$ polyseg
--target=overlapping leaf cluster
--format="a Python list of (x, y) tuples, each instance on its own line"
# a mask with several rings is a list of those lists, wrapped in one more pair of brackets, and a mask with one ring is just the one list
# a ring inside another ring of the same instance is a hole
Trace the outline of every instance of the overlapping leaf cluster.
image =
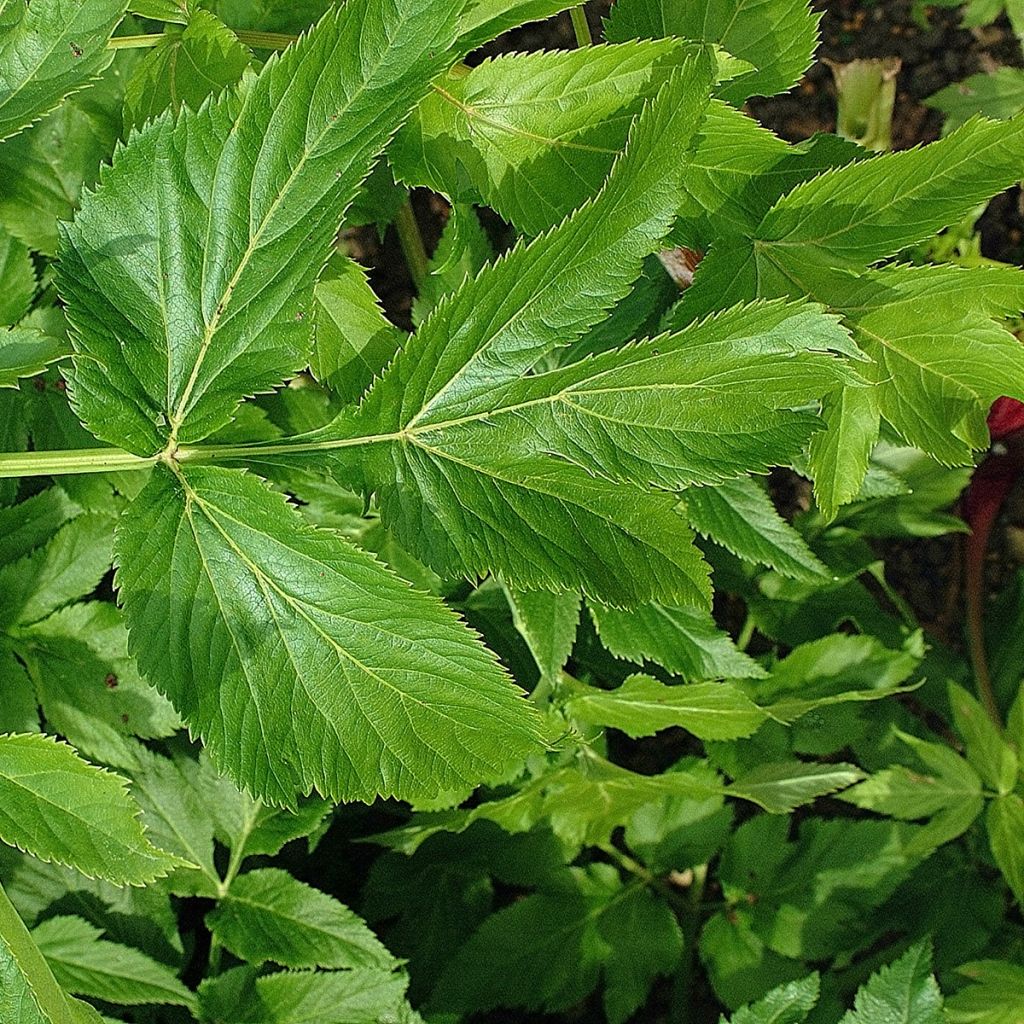
[[(818, 18), (802, 0), (618, 0), (597, 46), (478, 59), (471, 52), (507, 29), (566, 10), (565, 0), (305, 0), (301, 4), (144, 0), (0, 2), (0, 411), (0, 841), (0, 1020), (97, 1021), (96, 1009), (141, 1021), (403, 1023), (512, 1009), (558, 1013), (588, 1002), (614, 1024), (665, 1001), (730, 1007), (732, 1022), (996, 1020), (1013, 999), (1024, 935), (1007, 902), (1024, 900), (1024, 698), (1010, 657), (999, 663), (997, 724), (967, 692), (963, 661), (923, 636), (867, 538), (941, 535), (961, 527), (946, 510), (964, 484), (994, 397), (1024, 394), (1024, 355), (1006, 320), (1024, 310), (1024, 277), (1013, 267), (917, 266), (909, 251), (1024, 174), (1024, 120), (970, 120), (934, 145), (876, 157), (829, 135), (792, 147), (755, 123), (738, 105), (792, 87), (813, 59)], [(388, 319), (364, 269), (346, 256), (343, 227), (408, 221), (407, 188), (426, 187), (450, 200), (451, 214), (424, 276), (405, 330)], [(762, 478), (781, 466), (809, 481), (799, 516), (780, 516)], [(339, 851), (354, 834), (384, 849), (360, 884), (339, 879)], [(952, 882), (976, 903), (968, 927), (933, 896)], [(746, 614), (734, 636), (714, 617), (712, 583)], [(788, 813), (831, 795), (861, 814), (809, 812), (794, 826)], [(695, 268), (682, 294), (662, 266)], [(971, 853), (983, 838), (1003, 883)], [(484, 227), (476, 207), (491, 207), (508, 228)], [(333, 803), (410, 801), (343, 812)]]

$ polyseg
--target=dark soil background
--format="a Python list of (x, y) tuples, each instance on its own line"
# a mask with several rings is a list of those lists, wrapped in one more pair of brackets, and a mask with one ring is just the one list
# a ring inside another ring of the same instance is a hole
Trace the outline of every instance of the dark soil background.
[[(747, 109), (759, 121), (789, 141), (800, 142), (817, 132), (835, 130), (835, 92), (829, 62), (841, 63), (860, 58), (899, 57), (903, 65), (898, 77), (893, 129), (893, 148), (902, 149), (939, 138), (943, 116), (922, 102), (944, 86), (1001, 65), (1024, 66), (1021, 47), (1004, 15), (991, 25), (974, 29), (960, 28), (957, 8), (924, 7), (916, 18), (912, 0), (819, 0), (813, 5), (823, 13), (818, 58), (801, 83), (785, 95), (750, 100)], [(907, 599), (931, 634), (957, 647), (961, 647), (960, 542), (955, 536), (924, 541), (886, 543), (879, 546), (892, 584)], [(408, 326), (413, 289), (398, 242), (391, 230), (381, 242), (371, 229), (360, 229), (352, 240), (358, 259), (370, 266), (373, 284), (393, 320)], [(996, 197), (979, 223), (984, 256), (1019, 265), (1024, 264), (1024, 217), (1020, 188)], [(1020, 563), (1020, 530), (1024, 525), (1024, 494), (1009, 502), (1001, 528), (995, 530), (990, 548), (989, 590), (994, 595)], [(469, 61), (502, 52), (574, 48), (576, 42), (567, 13), (548, 22), (524, 27), (499, 38)], [(428, 251), (435, 245), (448, 211), (443, 200), (421, 191), (412, 198)], [(808, 504), (808, 491), (791, 474), (775, 473), (770, 481), (781, 511), (792, 514)], [(586, 6), (594, 39), (601, 39), (601, 22), (612, 0), (590, 0)], [(500, 241), (502, 227), (496, 221), (493, 227)]]

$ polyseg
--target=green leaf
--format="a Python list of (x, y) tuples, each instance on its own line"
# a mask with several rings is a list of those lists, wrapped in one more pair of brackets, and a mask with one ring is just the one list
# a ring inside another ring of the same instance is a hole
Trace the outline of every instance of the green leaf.
[(929, 941), (922, 941), (911, 947), (897, 960), (878, 971), (858, 991), (855, 997), (855, 1007), (842, 1018), (840, 1024), (876, 1024), (881, 1021), (893, 1024), (940, 1024), (943, 1020), (943, 998), (938, 985), (931, 971), (931, 950)]
[(587, 692), (571, 698), (565, 706), (567, 714), (588, 723), (616, 728), (635, 738), (650, 735), (667, 728), (680, 727), (703, 740), (729, 740), (752, 735), (769, 716), (736, 686), (728, 683), (703, 683), (669, 686), (649, 676), (632, 675), (616, 690)]
[(127, 635), (116, 606), (105, 602), (90, 602), (68, 606), (27, 629), (19, 630), (14, 642), (31, 675), (50, 730), (58, 732), (84, 754), (120, 768), (133, 768), (137, 763), (139, 745), (127, 742), (128, 737), (151, 739), (168, 737), (181, 727), (180, 720), (165, 698), (143, 681), (127, 652)]
[(40, 621), (57, 609), (91, 592), (109, 569), (111, 560), (112, 523), (108, 515), (88, 514), (77, 517), (60, 529), (49, 543), (0, 569), (0, 624), (25, 625)]
[[(573, 51), (508, 54), (485, 61), (467, 73), (459, 67), (434, 83), (433, 91), (419, 106), (388, 151), (398, 179), (410, 185), (425, 185), (458, 201), (486, 203), (527, 235), (536, 235), (555, 224), (599, 190), (614, 160), (625, 143), (630, 124), (644, 99), (654, 95), (693, 50), (668, 41), (593, 46)], [(706, 98), (696, 93), (682, 100), (700, 109)]]
[(81, 512), (79, 506), (70, 499), (61, 487), (51, 487), (18, 504), (5, 508), (0, 507), (0, 565), (5, 565), (26, 556), (35, 548), (49, 540), (58, 529)]
[(859, 269), (924, 239), (963, 217), (977, 204), (1024, 176), (1022, 149), (1024, 117), (1008, 122), (972, 121), (945, 138), (920, 148), (881, 155), (830, 171), (796, 187), (776, 203), (757, 228), (759, 256), (799, 275), (819, 261), (824, 267)]
[(809, 466), (814, 482), (814, 493), (819, 509), (827, 521), (834, 519), (840, 507), (854, 499), (858, 495), (868, 470), (870, 454), (879, 436), (880, 414), (878, 388), (843, 388), (823, 400), (822, 416), (827, 428), (811, 437), (809, 448)]
[(132, 773), (131, 791), (142, 812), (142, 820), (154, 842), (194, 867), (178, 867), (166, 883), (176, 895), (216, 897), (221, 887), (221, 880), (214, 863), (214, 823), (210, 806), (223, 795), (203, 787), (198, 763), (186, 758), (169, 759), (141, 749), (136, 755), (137, 765)]
[[(722, 856), (718, 873), (730, 913), (717, 919), (735, 928), (734, 939), (754, 946), (759, 961), (767, 951), (801, 961), (831, 961), (838, 954), (874, 941), (878, 929), (891, 926), (893, 912), (876, 914), (920, 861), (920, 856), (907, 849), (920, 831), (916, 826), (891, 821), (806, 818), (797, 826), (783, 815), (758, 815), (735, 830)], [(804, 964), (780, 962), (772, 955), (766, 961), (770, 973), (761, 977), (765, 988), (788, 969), (802, 976)], [(731, 954), (750, 963), (751, 948), (745, 954), (734, 946)]]
[(128, 126), (138, 127), (169, 109), (179, 112), (182, 106), (195, 110), (210, 96), (217, 96), (225, 89), (236, 84), (250, 64), (251, 55), (234, 34), (217, 18), (206, 10), (198, 9), (183, 30), (169, 29), (135, 67), (125, 87), (125, 121)]
[[(550, 414), (572, 382), (559, 371), (533, 378), (521, 377), (544, 353), (579, 336), (627, 291), (642, 261), (671, 221), (688, 144), (700, 115), (700, 88), (706, 87), (707, 71), (690, 62), (636, 122), (630, 144), (599, 195), (558, 228), (492, 264), (436, 308), (354, 414), (347, 414), (300, 449), (334, 460), (339, 474), (362, 473), (366, 490), (377, 492), (384, 521), (402, 544), (439, 571), (476, 575), (495, 570), (515, 589), (588, 590), (622, 602), (667, 595), (687, 604), (707, 601), (706, 571), (668, 496), (621, 490), (577, 465), (549, 456), (550, 442), (524, 429), (514, 401), (497, 412), (503, 394), (515, 393), (536, 407), (540, 424), (560, 430)], [(362, 436), (357, 455), (363, 465), (352, 467), (352, 445)], [(614, 439), (628, 448), (630, 431), (620, 430)], [(501, 423), (504, 436), (498, 441), (491, 419)]]
[(805, 0), (670, 0), (618, 0), (606, 22), (606, 36), (610, 41), (671, 35), (720, 45), (732, 56), (750, 62), (756, 70), (739, 76), (719, 89), (720, 94), (732, 102), (740, 103), (751, 95), (773, 95), (788, 89), (797, 82), (810, 65), (818, 42), (817, 28), (821, 15), (811, 10)]
[[(589, 595), (631, 605), (653, 598), (676, 604), (699, 604), (703, 572), (683, 543), (665, 550), (670, 504), (650, 494), (645, 501), (651, 512), (639, 523), (622, 500), (611, 538), (608, 524), (612, 494), (605, 480), (670, 489), (696, 482), (719, 482), (752, 468), (765, 469), (787, 450), (796, 454), (818, 421), (791, 408), (818, 398), (837, 379), (855, 380), (831, 351), (853, 351), (844, 331), (816, 307), (760, 303), (722, 313), (677, 334), (666, 335), (549, 372), (508, 381), (496, 395), (471, 380), (485, 373), (487, 350), (479, 350), (455, 376), (459, 402), (437, 372), (429, 382), (420, 367), (437, 365), (424, 357), (410, 370), (406, 365), (440, 321), (447, 337), (449, 314), (467, 294), (478, 298), (473, 311), (481, 310), (478, 286), (492, 278), (485, 270), (428, 320), (354, 417), (345, 415), (310, 446), (335, 447), (338, 459), (360, 434), (375, 446), (364, 454), (364, 472), (381, 499), (382, 513), (403, 540), (436, 565), (461, 564), (466, 573), (496, 570), (521, 589), (582, 587)], [(526, 544), (516, 519), (494, 516), (492, 491), (500, 501), (531, 521), (532, 565), (495, 555), (512, 544)], [(628, 570), (617, 535), (628, 525), (638, 567), (605, 580), (598, 575), (614, 571), (609, 545)], [(579, 218), (602, 207), (601, 198), (557, 231), (495, 266), (494, 273), (508, 269), (516, 257), (557, 238)], [(419, 493), (395, 486), (396, 468), (400, 477), (422, 479)], [(553, 551), (536, 551), (536, 533), (559, 543)], [(425, 538), (424, 519), (430, 514), (444, 521)], [(583, 546), (580, 556), (567, 560), (561, 548)], [(551, 453), (570, 453), (571, 461), (550, 458)], [(773, 388), (763, 389), (766, 372), (772, 373)], [(405, 392), (396, 395), (395, 380), (405, 381)], [(459, 499), (459, 508), (450, 506), (449, 489)], [(594, 523), (581, 532), (580, 515)], [(557, 519), (551, 498), (560, 498)]]
[(0, 7), (0, 117), (0, 141), (11, 136), (54, 108), (62, 99), (83, 87), (110, 63), (114, 52), (106, 47), (110, 37), (125, 12), (126, 0), (34, 0), (31, 5), (5, 0)]
[(4, 890), (0, 885), (0, 992), (5, 1000), (2, 1007), (4, 1024), (99, 1024), (101, 1018), (93, 1008), (70, 997), (60, 988), (46, 962)]
[(341, 263), (337, 276), (329, 276), (317, 284), (314, 293), (314, 342), (310, 365), (314, 376), (346, 401), (355, 401), (390, 361), (401, 346), (404, 334), (387, 320), (362, 268), (352, 260)]
[(233, 470), (183, 466), (174, 473), (160, 468), (119, 525), (116, 548), (118, 575), (133, 650), (145, 674), (167, 695), (221, 767), (253, 793), (287, 805), (312, 787), (339, 800), (372, 800), (378, 795), (420, 797), (500, 778), (536, 747), (538, 733), (531, 710), (477, 639), (439, 600), (411, 589), (377, 561), (330, 531), (314, 529), (256, 478)]
[(13, 652), (0, 644), (0, 693), (3, 693), (3, 701), (0, 705), (0, 733), (38, 733), (40, 729), (40, 722), (35, 691), (22, 663), (15, 656)]
[(881, 413), (910, 444), (920, 447), (948, 466), (971, 464), (973, 450), (988, 446), (985, 418), (992, 401), (1004, 394), (1024, 397), (1024, 350), (1015, 336), (991, 318), (1017, 314), (1024, 306), (1024, 274), (1012, 267), (963, 268), (936, 266), (919, 268), (889, 267), (834, 290), (834, 302), (842, 307), (858, 343), (873, 361), (863, 372), (873, 380)]
[[(0, 226), (0, 325), (14, 324), (26, 314), (37, 289), (36, 274), (28, 248)], [(7, 359), (3, 355), (4, 342), (0, 341), (0, 383), (5, 380), (4, 376)]]
[(575, 642), (580, 615), (581, 603), (580, 595), (572, 593), (554, 594), (541, 591), (519, 592), (504, 588), (512, 610), (515, 627), (524, 638), (540, 670), (542, 679), (555, 679), (563, 668)]
[(528, 22), (546, 19), (574, 5), (575, 0), (475, 0), (467, 8), (460, 25), (460, 41), (467, 50), (474, 49), (503, 33)]
[(378, 154), (430, 81), (447, 64), (460, 4), (403, 0), (385, 10), (357, 0), (334, 11), (283, 56), (271, 59), (255, 81), (197, 111), (162, 117), (133, 138), (102, 176), (62, 239), (59, 283), (75, 333), (76, 358), (71, 383), (76, 410), (96, 436), (141, 454), (204, 438), (229, 422), (241, 397), (276, 386), (308, 361), (314, 282), (327, 257), (343, 213)]
[(993, 119), (1009, 119), (1024, 110), (1024, 72), (1014, 67), (997, 67), (994, 71), (978, 73), (944, 87), (923, 101), (925, 105), (943, 112), (946, 116), (944, 131), (948, 132), (958, 127), (974, 116), (980, 114)]
[(239, 789), (227, 778), (217, 773), (204, 753), (199, 760), (199, 774), (196, 787), (205, 802), (212, 807), (216, 837), (233, 852), (240, 864), (248, 857), (261, 854), (270, 856), (278, 853), (288, 841), (317, 832), (331, 809), (330, 802), (312, 796), (301, 800), (295, 812), (266, 805)]
[(894, 765), (874, 774), (841, 794), (838, 798), (859, 807), (906, 820), (928, 817), (947, 809), (970, 806), (975, 810), (974, 817), (981, 813), (983, 806), (981, 779), (967, 761), (946, 746), (925, 741), (898, 731), (896, 735), (914, 750), (926, 767), (925, 773), (900, 765)]
[[(807, 582), (815, 582), (830, 578), (829, 571), (807, 546), (800, 534), (781, 518), (764, 489), (749, 477), (741, 477), (712, 487), (692, 488), (685, 493), (687, 517), (695, 530), (747, 561), (768, 566), (784, 576)], [(855, 394), (867, 389), (850, 388), (843, 390)]]
[(119, 70), (116, 65), (106, 72), (101, 80), (83, 93), (65, 101), (41, 121), (0, 145), (0, 220), (10, 232), (31, 248), (51, 257), (56, 254), (58, 241), (58, 221), (71, 221), (84, 187), (95, 182), (102, 161), (109, 160), (121, 130), (121, 95)]
[(984, 960), (964, 964), (957, 969), (957, 973), (961, 974), (975, 982), (946, 999), (945, 1016), (949, 1024), (1018, 1024), (1024, 1011), (1024, 967), (1017, 964), (994, 960)]
[(758, 1001), (736, 1011), (727, 1022), (724, 1017), (720, 1018), (720, 1024), (802, 1024), (818, 1002), (820, 986), (819, 976), (815, 973), (806, 978), (776, 987)]
[(578, 763), (551, 770), (536, 777), (510, 796), (481, 803), (470, 809), (418, 814), (408, 825), (374, 837), (374, 841), (408, 854), (412, 853), (431, 836), (441, 832), (463, 832), (478, 820), (492, 821), (511, 834), (526, 832), (543, 822), (570, 847), (585, 844), (596, 845), (607, 841), (616, 827), (627, 823), (641, 807), (673, 797), (703, 799), (720, 794), (724, 788), (713, 773), (678, 770), (652, 776), (641, 775), (604, 760), (588, 749), (583, 749)]
[(1016, 794), (1011, 793), (997, 798), (990, 803), (986, 819), (986, 823), (992, 852), (998, 866), (1018, 903), (1024, 904), (1024, 801)]
[(598, 920), (599, 936), (612, 950), (603, 968), (604, 989), (603, 1004), (609, 1024), (625, 1024), (646, 1002), (652, 986), (659, 977), (670, 976), (679, 968), (684, 950), (684, 941), (680, 926), (672, 909), (649, 889), (637, 888), (605, 911)]
[(403, 998), (408, 981), (403, 975), (374, 969), (329, 972), (284, 971), (255, 979), (241, 978), (242, 983), (248, 980), (252, 988), (245, 988), (246, 1000), (240, 1005), (238, 992), (230, 990), (228, 995), (218, 998), (218, 986), (224, 984), (224, 976), (207, 981), (201, 988), (200, 997), (208, 1019), (228, 1020), (235, 1024), (378, 1024), (384, 1021), (394, 1021), (398, 1024), (418, 1024), (419, 1020)]
[(649, 986), (659, 974), (667, 974), (675, 965), (682, 950), (682, 937), (669, 909), (643, 888), (622, 885), (615, 870), (607, 865), (594, 865), (587, 871), (574, 867), (558, 877), (559, 886), (528, 896), (490, 916), (448, 963), (427, 1005), (435, 1012), (484, 1010), (503, 1006), (555, 1012), (581, 1002), (596, 987), (603, 973), (606, 984), (605, 1005), (611, 1024), (620, 1024), (644, 1002)]
[(851, 763), (819, 764), (794, 762), (761, 765), (733, 781), (726, 789), (727, 795), (752, 801), (773, 814), (787, 814), (797, 807), (861, 781), (866, 775)]
[(145, 18), (180, 24), (187, 24), (190, 16), (188, 0), (129, 0), (129, 10), (133, 13)]
[(707, 109), (691, 160), (678, 220), (670, 237), (673, 242), (703, 251), (725, 235), (752, 234), (768, 208), (780, 193), (770, 196), (765, 204), (760, 187), (773, 171), (793, 155), (794, 149), (749, 116), (720, 100), (713, 99)]
[(892, 694), (917, 670), (925, 653), (920, 634), (913, 634), (901, 651), (886, 647), (873, 637), (836, 634), (796, 647), (788, 656), (773, 667), (767, 679), (747, 686), (747, 691), (779, 721), (792, 722), (813, 709), (846, 702), (875, 700)]
[(16, 388), (20, 378), (33, 376), (44, 370), (47, 365), (69, 354), (69, 349), (65, 342), (30, 328), (15, 327), (5, 331), (0, 328), (0, 388)]
[(157, 1004), (177, 1005), (195, 1009), (195, 997), (168, 968), (134, 948), (100, 939), (102, 931), (78, 917), (59, 916), (48, 919), (33, 929), (32, 938), (47, 961), (57, 981), (66, 991), (122, 1005)]
[(128, 796), (126, 783), (121, 777), (82, 761), (70, 746), (43, 735), (0, 735), (0, 839), (43, 860), (71, 866), (90, 877), (101, 877), (117, 884), (143, 884), (166, 874), (178, 860), (151, 845), (137, 819), (138, 809)]
[(404, 428), (406, 435), (439, 434), (433, 444), (467, 442), (469, 438), (498, 437), (498, 448), (530, 457), (542, 443), (548, 451), (569, 452), (575, 464), (605, 478), (641, 486), (676, 489), (693, 484), (717, 484), (751, 471), (764, 472), (789, 454), (795, 455), (819, 423), (815, 417), (793, 410), (816, 400), (839, 380), (856, 385), (857, 379), (835, 353), (856, 353), (844, 330), (818, 307), (776, 302), (751, 304), (717, 314), (678, 333), (667, 334), (508, 384), (483, 409), (457, 417), (431, 412)]
[(699, 609), (648, 604), (626, 611), (591, 603), (589, 608), (602, 643), (612, 654), (641, 664), (646, 661), (653, 662), (688, 680), (697, 681), (718, 678), (759, 678), (766, 674), (759, 664), (739, 649), (728, 635), (717, 627), (709, 613)]
[(1017, 784), (1019, 764), (1015, 749), (1008, 743), (980, 703), (963, 688), (951, 682), (947, 688), (955, 726), (964, 741), (967, 759), (988, 786), (1001, 795), (1009, 794)]
[(972, 468), (950, 469), (916, 448), (880, 442), (872, 452), (869, 471), (855, 505), (843, 513), (842, 525), (872, 537), (932, 537), (968, 531), (967, 523), (950, 511), (971, 479)]
[(271, 961), (288, 967), (377, 968), (388, 971), (397, 963), (359, 917), (335, 899), (297, 880), (283, 870), (267, 868), (252, 871), (237, 878), (206, 919), (207, 926), (222, 945), (241, 959), (256, 964)]

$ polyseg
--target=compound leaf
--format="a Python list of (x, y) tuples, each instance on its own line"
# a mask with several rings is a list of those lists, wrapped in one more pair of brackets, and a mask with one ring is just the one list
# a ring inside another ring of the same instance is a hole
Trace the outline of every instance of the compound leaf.
[[(465, 1011), (489, 1009), (502, 1006), (557, 1012), (583, 1000), (597, 985), (603, 973), (606, 983), (605, 1004), (610, 1022), (620, 1024), (641, 1004), (653, 979), (671, 970), (681, 952), (682, 938), (668, 908), (642, 888), (624, 887), (609, 865), (594, 865), (588, 872), (574, 867), (558, 877), (558, 885), (524, 898), (489, 917), (446, 966), (427, 1006), (434, 1010)], [(637, 953), (637, 939), (644, 935), (643, 953)], [(530, 935), (532, 941), (524, 943), (521, 936)]]
[[(364, 490), (377, 492), (385, 522), (403, 545), (441, 572), (477, 575), (494, 570), (516, 589), (589, 590), (623, 602), (665, 594), (693, 604), (707, 600), (706, 571), (667, 495), (622, 490), (578, 464), (549, 457), (549, 445), (533, 430), (523, 431), (515, 398), (503, 410), (504, 437), (481, 446), (505, 394), (555, 387), (535, 400), (543, 424), (562, 389), (557, 371), (538, 383), (522, 377), (542, 355), (582, 334), (627, 292), (648, 253), (671, 222), (688, 145), (699, 120), (709, 76), (706, 64), (690, 61), (637, 120), (626, 154), (617, 162), (601, 192), (556, 229), (493, 263), (436, 307), (354, 414), (345, 413), (321, 434), (309, 435), (308, 449), (334, 462), (340, 475), (362, 474)], [(628, 444), (628, 431), (617, 431), (616, 438)]]

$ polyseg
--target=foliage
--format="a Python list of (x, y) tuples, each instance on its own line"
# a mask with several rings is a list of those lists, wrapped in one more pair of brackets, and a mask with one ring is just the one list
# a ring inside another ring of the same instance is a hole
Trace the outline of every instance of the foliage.
[[(998, 597), (1008, 627), (989, 637), (972, 621), (972, 664), (912, 610), (888, 581), (878, 542), (946, 538), (968, 529), (950, 509), (993, 438), (1011, 399), (1024, 400), (1024, 357), (1012, 320), (1024, 310), (1024, 275), (1004, 264), (924, 262), (938, 234), (1024, 175), (1024, 121), (1007, 100), (988, 121), (966, 102), (935, 101), (957, 121), (938, 143), (879, 156), (830, 135), (791, 146), (753, 121), (740, 104), (793, 87), (813, 59), (818, 17), (803, 0), (618, 0), (595, 46), (479, 58), (472, 52), (512, 27), (566, 13), (564, 0), (134, 1), (0, 0), (0, 489), (0, 1021), (269, 1024), (496, 1020), (503, 1011), (575, 1020), (859, 1024), (1017, 1021), (1024, 960), (1024, 692), (1020, 664), (1021, 580)], [(407, 316), (348, 253), (356, 226), (396, 226), (418, 294)], [(979, 468), (963, 505), (981, 557), (996, 503), (984, 487), (1014, 453), (1000, 448)], [(451, 209), (432, 256), (417, 237), (408, 189), (432, 189)], [(696, 268), (682, 292), (661, 262)], [(783, 479), (797, 498), (777, 508)]]

